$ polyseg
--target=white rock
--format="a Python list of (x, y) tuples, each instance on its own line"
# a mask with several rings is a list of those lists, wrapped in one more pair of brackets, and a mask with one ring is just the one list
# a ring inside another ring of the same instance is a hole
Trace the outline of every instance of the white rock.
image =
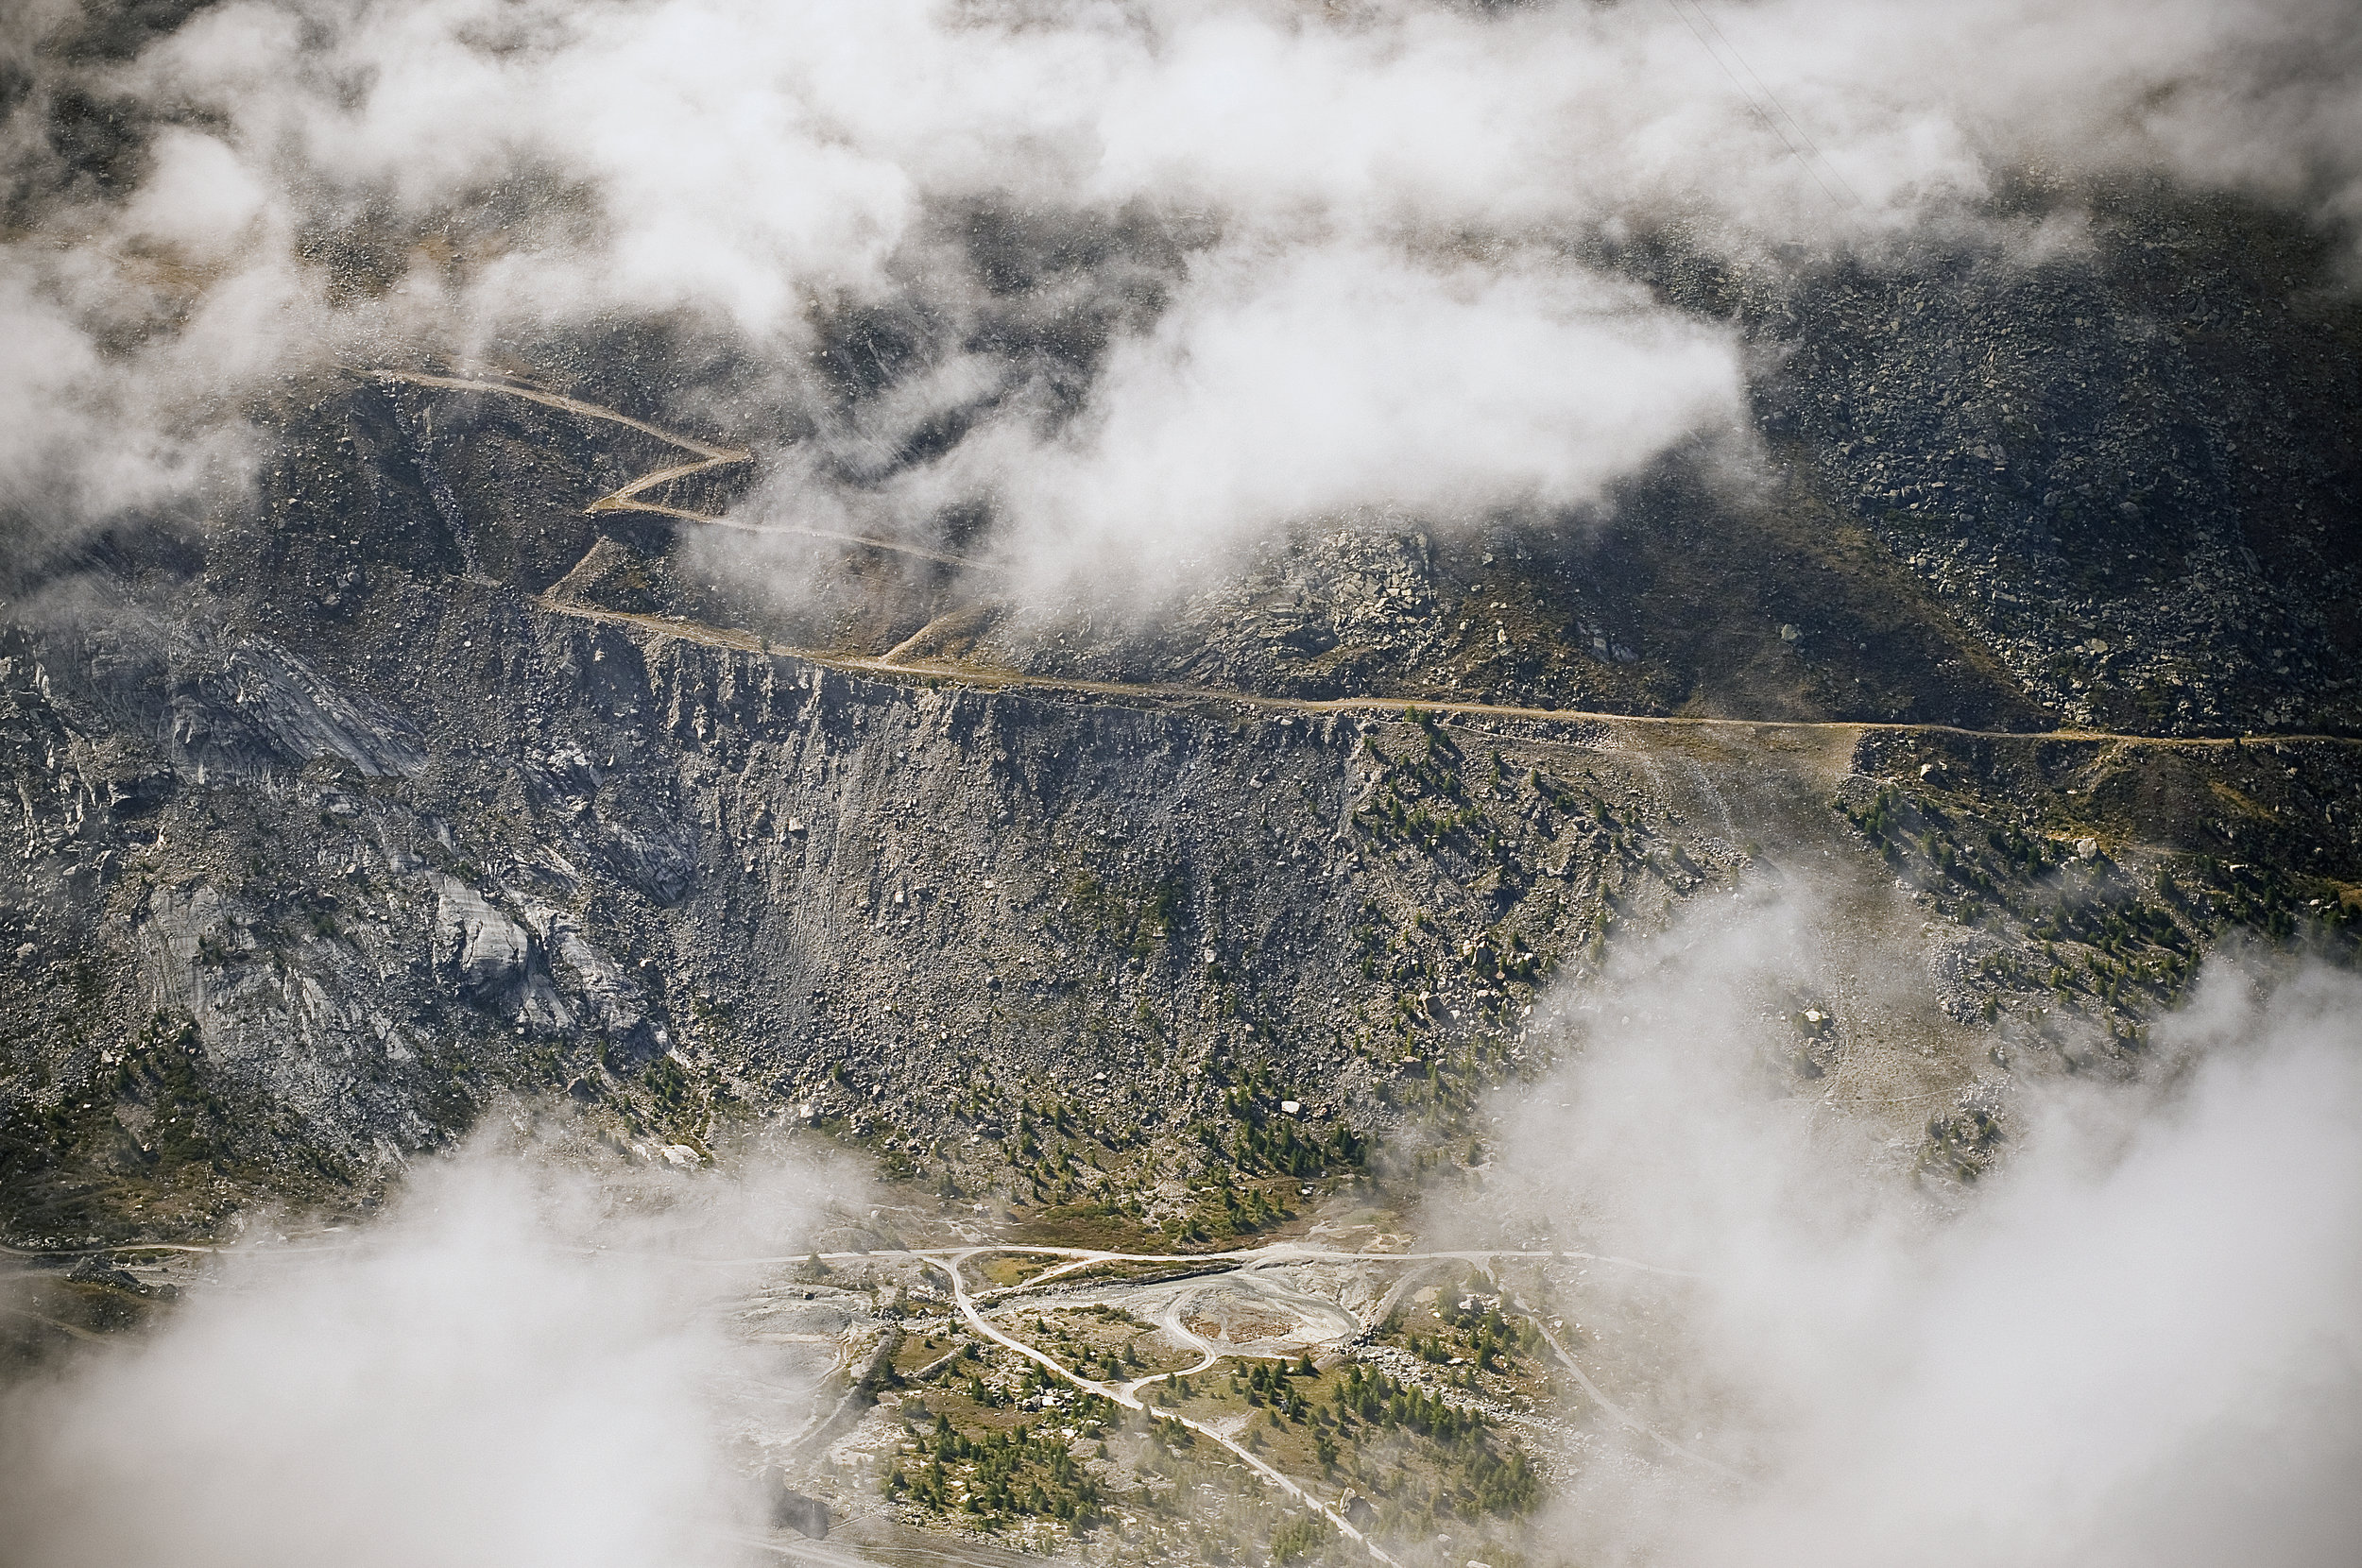
[(513, 982), (525, 968), (528, 948), (526, 931), (465, 884), (448, 877), (437, 878), (436, 946), (439, 957), (455, 970), (461, 984), (471, 991), (494, 990)]

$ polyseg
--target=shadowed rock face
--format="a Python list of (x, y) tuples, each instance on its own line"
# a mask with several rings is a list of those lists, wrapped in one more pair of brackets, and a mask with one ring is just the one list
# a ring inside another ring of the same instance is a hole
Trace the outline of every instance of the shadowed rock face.
[(2039, 701), (2075, 722), (2147, 730), (2354, 727), (2362, 689), (2353, 671), (2362, 547), (2347, 521), (2362, 490), (2355, 412), (2362, 370), (2352, 351), (2362, 319), (2327, 240), (2229, 198), (2173, 201), (2152, 191), (2099, 202), (2092, 250), (2041, 264), (1971, 253), (1939, 265), (1846, 264), (1800, 295), (1788, 336), (1797, 350), (1759, 395), (1768, 426), (1802, 436), (1829, 492), (1889, 546)]
[[(1007, 1113), (961, 1103), (1050, 1090), (1093, 1101), (1145, 1138), (1178, 1138), (1245, 1065), (1270, 1063), (1313, 1117), (1381, 1129), (1432, 1065), (1507, 1071), (1539, 982), (1773, 860), (1834, 882), (1862, 963), (1925, 973), (1858, 1069), (1898, 1099), (1962, 1091), (1999, 1061), (2104, 1064), (2122, 1042), (2013, 1035), (2006, 957), (2036, 949), (2071, 877), (2197, 939), (2228, 911), (2335, 910), (2362, 869), (2350, 751), (2331, 743), (2168, 749), (1838, 728), (1777, 731), (1245, 705), (1222, 696), (1352, 697), (2040, 731), (2069, 716), (2170, 733), (2217, 725), (2253, 689), (2261, 722), (2345, 723), (2346, 688), (2319, 677), (2351, 630), (2324, 606), (2349, 569), (2330, 546), (2296, 591), (2212, 565), (2233, 537), (2199, 501), (2052, 525), (2041, 551), (1993, 540), (2045, 511), (1886, 503), (1971, 482), (1928, 455), (1965, 418), (1920, 350), (1960, 333), (1901, 281), (1853, 276), (1812, 283), (1767, 326), (1806, 346), (1764, 393), (1775, 483), (1737, 501), (1672, 464), (1604, 518), (1459, 536), (1309, 532), (1274, 544), (1148, 622), (1003, 602), (982, 577), (831, 544), (809, 559), (828, 591), (787, 598), (716, 571), (661, 519), (583, 508), (660, 458), (654, 442), (496, 394), (326, 383), (281, 418), (289, 438), (254, 503), (183, 544), (39, 563), (16, 582), (0, 660), (0, 743), (21, 812), (21, 846), (0, 872), (6, 1210), (28, 1233), (203, 1216), (251, 1192), (369, 1185), (466, 1129), (497, 1096), (563, 1091), (619, 1136), (701, 1137), (731, 1117), (780, 1112), (912, 1141), (1001, 1135)], [(2071, 590), (2052, 569), (2168, 523), (2192, 537), (2166, 599)], [(2218, 667), (2198, 599), (2237, 621), (2269, 601), (2318, 643), (2284, 675), (2235, 648)], [(2272, 874), (2167, 910), (2154, 874), (2205, 854)], [(2168, 641), (2191, 707), (2120, 705), (2097, 671), (2157, 673)], [(2074, 279), (1994, 283), (1988, 315), (2040, 322)], [(970, 679), (847, 666), (891, 649), (1000, 674)], [(1009, 684), (1007, 675), (1196, 688), (1199, 694)], [(2204, 379), (2178, 359), (2154, 372), (2192, 400)], [(2162, 999), (2113, 990), (2126, 1019)], [(1793, 1070), (1828, 1070), (1807, 1040)]]
[(769, 1495), (771, 1524), (776, 1527), (792, 1528), (808, 1539), (827, 1539), (830, 1523), (830, 1511), (824, 1503), (788, 1487), (777, 1471), (765, 1472), (764, 1484)]

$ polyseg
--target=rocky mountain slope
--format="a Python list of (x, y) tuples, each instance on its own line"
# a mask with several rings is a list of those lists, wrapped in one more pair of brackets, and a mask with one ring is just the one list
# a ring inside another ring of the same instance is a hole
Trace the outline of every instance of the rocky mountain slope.
[[(1668, 240), (1619, 259), (1683, 306), (1745, 321), (1758, 350), (1759, 477), (1743, 486), (1671, 459), (1597, 517), (1507, 520), (1487, 530), (1307, 528), (1147, 616), (1017, 597), (981, 558), (802, 538), (790, 568), (737, 572), (702, 523), (590, 503), (678, 456), (659, 435), (516, 395), (538, 384), (667, 427), (664, 349), (546, 343), (474, 391), (353, 373), (290, 387), (258, 416), (280, 443), (255, 497), (192, 528), (135, 527), (15, 567), (0, 658), (0, 741), (20, 813), (0, 892), (0, 1207), (25, 1242), (198, 1228), (263, 1194), (355, 1202), (513, 1097), (552, 1099), (641, 1159), (698, 1160), (751, 1122), (784, 1116), (867, 1142), (901, 1172), (1055, 1223), (1196, 1237), (1268, 1223), (1301, 1168), (1354, 1169), (1373, 1147), (1457, 1149), (1477, 1089), (1527, 1069), (1532, 1008), (1632, 932), (1745, 877), (1808, 877), (1833, 892), (1860, 968), (1926, 974), (1914, 997), (1838, 1006), (1842, 977), (1799, 978), (1794, 1073), (1901, 1102), (1913, 1161), (1973, 1175), (1984, 1113), (2015, 1073), (2120, 1068), (2211, 942), (2233, 927), (2350, 954), (2362, 878), (2355, 687), (2353, 303), (2322, 286), (2323, 253), (2255, 213), (2149, 196), (2111, 210), (2092, 251), (2045, 262), (1948, 252), (1774, 278), (1709, 265)], [(1033, 1136), (1053, 1104), (1098, 1151), (1087, 1176)], [(1269, 1153), (1265, 1122), (1284, 1097), (1318, 1159)], [(651, 493), (688, 512), (726, 505), (731, 475)]]

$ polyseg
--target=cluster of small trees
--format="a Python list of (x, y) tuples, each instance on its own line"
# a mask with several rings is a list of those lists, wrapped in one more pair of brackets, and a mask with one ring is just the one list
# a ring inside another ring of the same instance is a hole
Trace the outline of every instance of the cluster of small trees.
[(1248, 1121), (1241, 1126), (1230, 1152), (1235, 1167), (1245, 1172), (1271, 1170), (1297, 1177), (1319, 1175), (1337, 1168), (1358, 1169), (1366, 1154), (1366, 1144), (1342, 1122), (1333, 1126), (1326, 1139), (1316, 1143), (1300, 1135), (1293, 1120), (1282, 1119), (1271, 1125)]
[[(971, 1440), (954, 1429), (948, 1417), (938, 1413), (933, 1433), (919, 1442), (916, 1460), (907, 1468), (898, 1461), (884, 1480), (885, 1492), (938, 1511), (962, 1511), (989, 1520), (1008, 1515), (1057, 1518), (1081, 1534), (1104, 1519), (1103, 1493), (1096, 1480), (1073, 1459), (1065, 1438), (1029, 1425)], [(955, 1481), (964, 1494), (954, 1504), (952, 1492)]]
[(1463, 1441), (1483, 1432), (1489, 1423), (1480, 1410), (1456, 1406), (1436, 1394), (1395, 1380), (1384, 1372), (1354, 1363), (1330, 1396), (1339, 1415), (1379, 1429), (1402, 1428), (1446, 1445)]
[[(1502, 1354), (1530, 1354), (1539, 1341), (1539, 1332), (1529, 1321), (1511, 1321), (1500, 1312), (1497, 1304), (1479, 1304), (1475, 1296), (1453, 1291), (1438, 1310), (1446, 1325), (1464, 1336), (1470, 1357), (1480, 1370), (1494, 1371)], [(1412, 1337), (1412, 1352), (1430, 1363), (1449, 1360), (1452, 1348), (1441, 1336)]]

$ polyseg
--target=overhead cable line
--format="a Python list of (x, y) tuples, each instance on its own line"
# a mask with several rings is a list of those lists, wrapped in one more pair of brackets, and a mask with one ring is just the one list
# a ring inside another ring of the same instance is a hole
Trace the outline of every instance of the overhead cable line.
[[(1695, 20), (1680, 0), (1664, 0), (1736, 88), (1752, 111), (1806, 170), (1828, 197), (1838, 206), (1857, 208), (1866, 204), (1823, 153), (1799, 120), (1789, 111), (1697, 0), (1689, 0), (1698, 12)], [(1732, 67), (1731, 60), (1755, 83), (1753, 91)], [(1773, 116), (1773, 111), (1796, 132), (1794, 140)], [(1844, 193), (1841, 196), (1823, 175), (1823, 169)]]

